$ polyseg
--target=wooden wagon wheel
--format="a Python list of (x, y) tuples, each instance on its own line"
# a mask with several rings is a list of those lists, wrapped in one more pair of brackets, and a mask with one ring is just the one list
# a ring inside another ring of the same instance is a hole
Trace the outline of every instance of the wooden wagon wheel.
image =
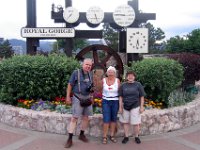
[(91, 45), (83, 49), (76, 55), (76, 59), (81, 60), (82, 60), (87, 57), (93, 58), (94, 62), (93, 68), (92, 69), (96, 68), (100, 68), (104, 70), (104, 74), (105, 73), (107, 68), (110, 65), (114, 66), (117, 70), (118, 72), (118, 76), (121, 80), (122, 79), (123, 71), (123, 64), (121, 59), (117, 52), (115, 51), (111, 48), (107, 46), (103, 45), (95, 44), (96, 45)]

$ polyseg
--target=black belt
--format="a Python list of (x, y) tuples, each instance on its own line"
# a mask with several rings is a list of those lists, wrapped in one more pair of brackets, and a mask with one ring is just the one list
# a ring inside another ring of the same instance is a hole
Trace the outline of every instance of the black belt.
[(108, 97), (104, 96), (102, 97), (111, 98), (115, 98), (120, 96)]

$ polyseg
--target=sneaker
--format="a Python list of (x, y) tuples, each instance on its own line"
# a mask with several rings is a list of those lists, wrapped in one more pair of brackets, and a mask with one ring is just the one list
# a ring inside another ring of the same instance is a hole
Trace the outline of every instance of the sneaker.
[(66, 148), (70, 148), (72, 145), (73, 144), (72, 139), (68, 139), (64, 147)]
[(128, 137), (124, 137), (124, 139), (122, 141), (123, 144), (126, 144), (129, 140), (129, 138)]
[(140, 137), (135, 137), (135, 142), (138, 144), (142, 143), (140, 142), (142, 141), (138, 138)]
[(82, 142), (88, 143), (89, 141), (84, 134), (83, 135), (79, 135), (79, 140), (84, 141)]

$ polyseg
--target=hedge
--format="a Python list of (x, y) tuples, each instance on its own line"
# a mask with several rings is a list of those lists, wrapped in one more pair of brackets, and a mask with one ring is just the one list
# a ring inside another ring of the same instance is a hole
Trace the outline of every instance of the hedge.
[(144, 59), (135, 63), (132, 63), (132, 64), (129, 69), (134, 71), (137, 75), (137, 80), (141, 82), (144, 87), (146, 93), (146, 97), (153, 100), (157, 102), (165, 102), (166, 105), (168, 105), (168, 97), (171, 92), (181, 85), (181, 83), (183, 79), (183, 66), (177, 62), (177, 61), (164, 58), (152, 58), (150, 59)]
[(26, 55), (22, 56), (15, 56), (9, 59), (3, 60), (0, 64), (0, 101), (4, 103), (9, 104), (16, 105), (18, 99), (42, 99), (49, 100), (59, 96), (65, 96), (67, 83), (71, 74), (73, 70), (80, 67), (79, 62), (72, 58), (62, 55), (63, 56), (53, 55), (45, 56), (39, 55), (33, 56)]

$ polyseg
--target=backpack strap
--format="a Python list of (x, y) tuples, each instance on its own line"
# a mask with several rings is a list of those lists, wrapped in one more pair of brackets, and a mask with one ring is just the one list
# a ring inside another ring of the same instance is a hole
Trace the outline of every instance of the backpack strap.
[(89, 81), (92, 83), (93, 83), (91, 76), (92, 76), (90, 71), (88, 74)]
[(81, 93), (80, 82), (80, 69), (78, 69), (78, 85), (79, 93)]
[[(76, 70), (78, 71), (78, 85), (79, 93), (81, 93), (80, 82), (80, 69)], [(89, 72), (88, 75), (89, 80), (93, 85), (93, 82), (91, 76), (91, 72)]]

